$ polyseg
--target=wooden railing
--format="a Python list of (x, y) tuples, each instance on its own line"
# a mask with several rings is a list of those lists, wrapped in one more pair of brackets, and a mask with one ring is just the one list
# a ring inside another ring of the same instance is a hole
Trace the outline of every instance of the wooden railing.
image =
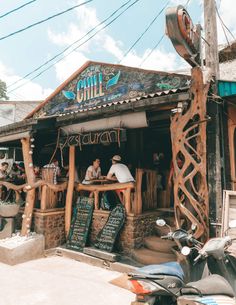
[(114, 191), (118, 190), (122, 190), (122, 191), (124, 195), (124, 204), (127, 214), (129, 214), (132, 212), (131, 201), (131, 190), (135, 189), (135, 185), (132, 181), (128, 183), (115, 183), (99, 185), (91, 185), (93, 184), (87, 185), (78, 183), (75, 187), (76, 191), (80, 192), (81, 191), (86, 191), (93, 192), (94, 194), (94, 198), (95, 210), (99, 210), (99, 193), (102, 192), (111, 190)]
[(4, 181), (0, 181), (0, 185), (5, 186), (8, 190), (12, 190), (15, 191), (16, 197), (16, 202), (19, 202), (20, 196), (21, 191), (27, 192), (33, 189), (42, 188), (42, 194), (41, 198), (40, 209), (45, 210), (47, 209), (47, 198), (44, 194), (46, 190), (50, 190), (56, 193), (61, 192), (66, 190), (67, 188), (68, 183), (64, 182), (59, 184), (55, 184), (47, 182), (44, 180), (39, 180), (33, 184), (29, 184), (25, 183), (21, 185), (16, 185), (13, 183)]
[[(73, 197), (73, 190), (80, 192), (83, 191), (94, 192), (95, 211), (100, 208), (99, 197), (99, 193), (107, 191), (116, 191), (121, 190), (123, 194), (123, 202), (127, 215), (138, 215), (147, 210), (154, 209), (159, 205), (156, 199), (156, 183), (154, 171), (142, 169), (136, 169), (136, 182), (122, 183), (97, 184), (95, 185), (86, 185), (79, 183), (73, 183), (71, 186), (72, 195)], [(52, 191), (56, 193), (66, 191), (68, 196), (68, 181), (64, 181), (63, 183), (55, 184), (43, 180), (39, 180), (32, 183), (25, 183), (21, 185), (15, 185), (9, 182), (0, 181), (0, 185), (4, 185), (8, 189), (12, 189), (16, 194), (16, 199), (19, 200), (20, 196), (20, 192), (25, 191), (27, 194), (34, 189), (41, 189), (35, 194), (41, 193), (40, 205), (40, 209), (45, 211), (49, 208), (51, 208), (48, 204), (48, 190)], [(65, 228), (66, 232), (70, 229), (71, 214), (68, 203), (66, 201), (65, 210), (65, 219), (67, 219)], [(25, 211), (27, 208), (27, 201), (26, 203)], [(71, 207), (72, 205), (72, 198), (71, 199)]]

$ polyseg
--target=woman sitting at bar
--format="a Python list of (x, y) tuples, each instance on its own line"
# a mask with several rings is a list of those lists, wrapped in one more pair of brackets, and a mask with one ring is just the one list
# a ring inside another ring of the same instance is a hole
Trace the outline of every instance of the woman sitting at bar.
[(82, 183), (83, 184), (93, 184), (95, 180), (104, 178), (101, 175), (100, 160), (97, 158), (93, 160), (93, 164), (88, 167), (86, 171), (85, 178)]

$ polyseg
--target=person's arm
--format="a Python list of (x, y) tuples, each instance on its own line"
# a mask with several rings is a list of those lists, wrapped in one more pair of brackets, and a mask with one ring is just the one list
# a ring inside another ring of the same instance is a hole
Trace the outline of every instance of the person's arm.
[(117, 181), (117, 178), (115, 176), (115, 172), (113, 167), (112, 165), (106, 177), (107, 180)]
[(92, 170), (88, 169), (88, 176), (89, 180), (94, 180), (95, 178), (94, 179)]

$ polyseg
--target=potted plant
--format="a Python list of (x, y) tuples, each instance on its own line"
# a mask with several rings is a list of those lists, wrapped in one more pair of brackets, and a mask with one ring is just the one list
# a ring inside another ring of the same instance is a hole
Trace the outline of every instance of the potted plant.
[(18, 214), (20, 206), (20, 205), (15, 202), (6, 201), (0, 200), (0, 216), (3, 217), (14, 217)]

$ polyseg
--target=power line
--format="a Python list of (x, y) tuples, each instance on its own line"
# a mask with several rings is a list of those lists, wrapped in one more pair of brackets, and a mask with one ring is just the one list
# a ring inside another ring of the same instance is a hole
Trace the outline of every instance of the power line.
[(63, 54), (74, 45), (79, 42), (94, 31), (94, 30), (107, 21), (113, 16), (121, 9), (126, 6), (129, 2), (133, 1), (134, 0), (129, 0), (126, 2), (117, 9), (110, 15), (90, 30), (84, 35), (72, 43), (62, 51), (57, 54), (36, 68), (32, 71), (28, 73), (18, 80), (6, 87), (9, 88), (15, 85), (19, 82), (25, 79), (29, 76), (36, 72), (46, 65), (51, 62), (58, 57)]
[(147, 55), (141, 62), (139, 66), (140, 68), (146, 60), (150, 57), (153, 52), (161, 42), (165, 36), (165, 34), (163, 34), (159, 41), (157, 43)]
[[(59, 59), (55, 62), (43, 70), (35, 76), (31, 78), (21, 85), (9, 91), (8, 93), (10, 93), (13, 91), (14, 91), (23, 86), (29, 82), (33, 80), (41, 75), (52, 67), (59, 62), (65, 58), (80, 47), (82, 46), (90, 40), (101, 31), (107, 27), (111, 24), (116, 20), (131, 7), (141, 0), (136, 0), (132, 3), (124, 10), (114, 18), (107, 24), (97, 31), (95, 33), (82, 43), (78, 45), (78, 46), (74, 48), (68, 53), (61, 58)], [(130, 2), (129, 0), (128, 2)]]
[(216, 12), (222, 24), (222, 26), (224, 26), (226, 30), (227, 30), (234, 40), (236, 40), (235, 36), (233, 34), (229, 28), (227, 27), (219, 13), (219, 9), (218, 11), (217, 6), (215, 6), (216, 8)]
[(6, 13), (2, 15), (0, 15), (0, 18), (6, 17), (8, 15), (16, 11), (21, 9), (26, 6), (38, 0), (32, 0), (28, 2), (10, 11), (9, 11)]
[(186, 4), (184, 6), (186, 9), (188, 5), (191, 0), (187, 0)]
[(35, 26), (43, 23), (49, 20), (59, 16), (68, 12), (76, 8), (86, 4), (94, 0), (89, 0), (87, 1), (72, 7), (68, 9), (56, 14), (49, 17), (45, 19), (41, 20), (26, 27), (16, 31), (4, 36), (0, 37), (0, 41), (1, 41), (12, 36), (29, 29)]
[(219, 18), (222, 29), (227, 42), (228, 46), (230, 46), (230, 43), (227, 36), (224, 26), (221, 19)]
[(121, 60), (119, 62), (120, 64), (123, 60), (130, 52), (134, 47), (142, 38), (145, 34), (150, 28), (156, 20), (161, 14), (168, 5), (169, 5), (170, 1), (168, 1), (165, 6), (161, 9), (151, 22), (144, 31), (133, 44), (126, 52), (123, 56)]

